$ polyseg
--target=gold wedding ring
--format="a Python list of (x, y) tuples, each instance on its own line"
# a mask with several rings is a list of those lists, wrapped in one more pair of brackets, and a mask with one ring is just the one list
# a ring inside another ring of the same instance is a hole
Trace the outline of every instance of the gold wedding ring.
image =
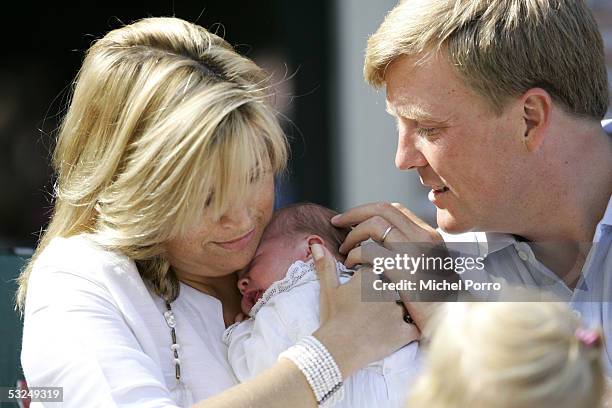
[(384, 242), (390, 232), (390, 231), (395, 227), (391, 225), (384, 231), (383, 235), (382, 235), (380, 240), (381, 244), (384, 244)]

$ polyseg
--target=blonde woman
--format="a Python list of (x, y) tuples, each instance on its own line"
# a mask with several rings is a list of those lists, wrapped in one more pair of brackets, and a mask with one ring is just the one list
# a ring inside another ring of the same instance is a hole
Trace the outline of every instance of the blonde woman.
[(72, 99), (59, 133), (54, 158), (56, 176), (54, 214), (33, 259), (21, 277), (18, 304), (24, 312), (22, 363), (29, 386), (63, 387), (64, 406), (165, 406), (266, 407), (326, 405), (340, 395), (342, 379), (358, 368), (385, 355), (416, 338), (417, 330), (402, 322), (402, 309), (396, 305), (359, 302), (360, 282), (339, 287), (331, 254), (316, 244), (312, 248), (321, 282), (321, 327), (314, 335), (291, 349), (274, 367), (239, 387), (228, 364), (221, 336), (241, 308), (235, 273), (250, 262), (273, 209), (273, 176), (283, 170), (287, 157), (287, 144), (268, 102), (266, 75), (251, 61), (238, 55), (225, 41), (202, 28), (176, 18), (149, 18), (110, 32), (90, 47), (75, 83)]
[(486, 407), (507, 408), (600, 408), (605, 385), (602, 364), (602, 339), (599, 331), (580, 327), (579, 320), (566, 304), (551, 302), (517, 302), (513, 303), (466, 303), (448, 304), (442, 307), (425, 334), (431, 340), (422, 377), (415, 384), (409, 406), (413, 408), (482, 408)]

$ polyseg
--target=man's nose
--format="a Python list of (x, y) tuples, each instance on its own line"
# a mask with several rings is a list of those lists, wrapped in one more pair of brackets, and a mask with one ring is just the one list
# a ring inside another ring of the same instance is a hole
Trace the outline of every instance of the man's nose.
[(419, 167), (423, 167), (428, 165), (427, 161), (423, 154), (418, 149), (414, 142), (414, 138), (407, 134), (399, 134), (395, 160), (395, 166), (401, 170), (407, 170)]
[(248, 277), (244, 277), (240, 279), (239, 279), (237, 283), (238, 290), (240, 291), (241, 295), (244, 295), (245, 292), (248, 287), (249, 283), (249, 279)]

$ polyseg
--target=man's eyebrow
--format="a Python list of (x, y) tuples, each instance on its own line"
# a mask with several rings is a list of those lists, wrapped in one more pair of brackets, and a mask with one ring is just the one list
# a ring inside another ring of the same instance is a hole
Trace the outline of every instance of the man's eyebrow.
[(447, 122), (444, 119), (435, 117), (419, 107), (415, 105), (401, 105), (396, 107), (392, 105), (387, 101), (386, 106), (386, 110), (390, 115), (395, 116), (400, 116), (409, 119), (419, 121), (429, 121), (441, 123)]

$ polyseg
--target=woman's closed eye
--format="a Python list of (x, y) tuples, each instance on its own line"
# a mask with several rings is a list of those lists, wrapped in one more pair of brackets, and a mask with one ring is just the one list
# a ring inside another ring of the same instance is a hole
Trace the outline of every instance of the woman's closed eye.
[(209, 208), (212, 203), (215, 197), (214, 193), (212, 193), (206, 198), (205, 203), (205, 208)]
[(272, 172), (272, 170), (267, 166), (264, 168), (258, 168), (251, 171), (249, 181), (251, 184), (255, 184), (265, 179), (266, 176)]

